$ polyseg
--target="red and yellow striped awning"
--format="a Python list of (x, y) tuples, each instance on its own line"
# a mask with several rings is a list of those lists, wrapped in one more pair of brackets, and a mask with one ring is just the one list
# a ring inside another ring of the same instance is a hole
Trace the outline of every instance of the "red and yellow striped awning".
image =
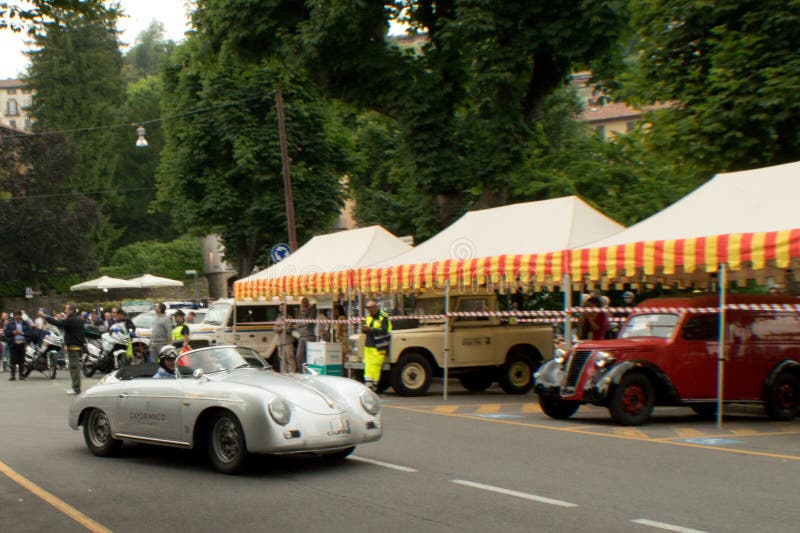
[(560, 285), (562, 276), (567, 273), (575, 280), (599, 283), (604, 280), (639, 279), (644, 276), (661, 276), (669, 279), (702, 272), (717, 272), (720, 263), (725, 263), (730, 271), (759, 272), (770, 266), (784, 270), (790, 267), (793, 259), (800, 259), (800, 228), (788, 230), (717, 235), (682, 239), (645, 241), (602, 247), (529, 254), (505, 255), (471, 259), (456, 259), (427, 263), (291, 276), (234, 283), (236, 299), (289, 295), (344, 293), (349, 289), (366, 293), (389, 293), (428, 288), (443, 288), (448, 280), (452, 287), (482, 286), (488, 284), (517, 284), (528, 287)]

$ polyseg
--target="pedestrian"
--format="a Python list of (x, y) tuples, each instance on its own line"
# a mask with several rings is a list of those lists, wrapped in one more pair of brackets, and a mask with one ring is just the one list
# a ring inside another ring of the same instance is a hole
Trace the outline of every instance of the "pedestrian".
[(194, 311), (189, 311), (186, 317), (186, 323), (189, 324), (193, 324), (195, 323), (196, 315)]
[(172, 326), (169, 317), (166, 316), (166, 305), (163, 303), (157, 303), (154, 308), (155, 314), (156, 315), (151, 327), (151, 331), (149, 355), (146, 359), (146, 362), (157, 361), (162, 347), (170, 343), (170, 339)]
[(609, 318), (607, 312), (603, 310), (602, 302), (598, 296), (591, 296), (584, 302), (583, 307), (592, 309), (582, 312), (580, 320), (579, 329), (581, 338), (585, 340), (600, 340), (605, 339), (609, 326)]
[(277, 335), (278, 353), (281, 373), (293, 373), (297, 371), (294, 349), (294, 338), (291, 333), (293, 328), (292, 323), (287, 321), (286, 307), (285, 303), (281, 303), (279, 307), (279, 314), (274, 325), (274, 331)]
[(342, 355), (342, 361), (348, 361), (351, 349), (347, 333), (347, 316), (343, 305), (337, 302), (333, 307), (333, 317), (335, 321), (333, 342), (340, 342)]
[[(9, 370), (10, 356), (10, 351), (9, 344), (5, 340), (4, 335), (0, 337), (0, 370), (4, 372)], [(4, 331), (9, 319), (8, 312), (2, 312), (0, 315), (0, 331)]]
[(65, 304), (64, 311), (65, 318), (58, 320), (45, 314), (42, 309), (38, 312), (48, 323), (63, 329), (71, 379), (72, 388), (67, 390), (67, 394), (80, 394), (81, 390), (80, 364), (81, 354), (86, 341), (84, 329), (84, 322), (73, 304)]
[(6, 341), (10, 346), (10, 382), (16, 379), (15, 375), (17, 368), (19, 371), (19, 378), (21, 381), (25, 379), (22, 372), (24, 362), (26, 342), (27, 338), (30, 334), (31, 326), (23, 319), (23, 311), (14, 311), (13, 319), (9, 320), (4, 330), (4, 334)]
[(390, 345), (392, 327), (391, 322), (387, 314), (379, 308), (376, 302), (371, 300), (367, 304), (366, 308), (369, 313), (365, 321), (365, 325), (362, 329), (366, 336), (364, 354), (364, 382), (371, 390), (376, 391), (380, 380), (383, 363)]
[(298, 318), (306, 321), (299, 324), (297, 329), (299, 333), (298, 348), (296, 356), (296, 367), (298, 371), (302, 371), (303, 367), (307, 359), (307, 343), (316, 341), (315, 332), (315, 324), (314, 320), (316, 317), (314, 306), (311, 306), (307, 297), (302, 297), (300, 304), (300, 314)]
[(181, 353), (190, 350), (190, 328), (186, 325), (184, 312), (181, 310), (177, 310), (173, 316), (175, 321), (175, 325), (171, 333), (171, 337), (172, 345), (178, 349)]

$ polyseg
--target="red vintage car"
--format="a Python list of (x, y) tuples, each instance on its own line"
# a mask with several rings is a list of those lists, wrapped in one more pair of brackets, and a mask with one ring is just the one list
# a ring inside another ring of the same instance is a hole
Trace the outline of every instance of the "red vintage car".
[[(535, 374), (535, 389), (542, 410), (552, 418), (563, 419), (572, 416), (582, 404), (606, 406), (612, 418), (621, 425), (640, 425), (649, 419), (656, 405), (687, 405), (703, 416), (716, 414), (719, 349), (719, 313), (708, 309), (700, 312), (683, 310), (719, 307), (718, 297), (713, 294), (693, 297), (652, 299), (642, 302), (626, 321), (617, 339), (581, 342), (567, 356), (555, 357), (543, 365)], [(764, 404), (767, 415), (776, 420), (790, 420), (798, 413), (800, 387), (800, 313), (792, 309), (800, 302), (798, 298), (783, 296), (729, 295), (727, 303), (737, 308), (726, 310), (726, 325), (723, 400), (727, 403), (759, 402)]]

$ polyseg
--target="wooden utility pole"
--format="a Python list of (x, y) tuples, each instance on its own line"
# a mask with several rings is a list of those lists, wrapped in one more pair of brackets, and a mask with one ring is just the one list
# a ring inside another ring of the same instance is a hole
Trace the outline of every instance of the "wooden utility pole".
[(294, 209), (289, 161), (283, 104), (282, 93), (280, 89), (276, 89), (276, 94), (275, 94), (278, 118), (280, 145), (285, 193), (285, 207), (286, 213), (289, 244), (292, 252), (297, 251), (297, 241)]

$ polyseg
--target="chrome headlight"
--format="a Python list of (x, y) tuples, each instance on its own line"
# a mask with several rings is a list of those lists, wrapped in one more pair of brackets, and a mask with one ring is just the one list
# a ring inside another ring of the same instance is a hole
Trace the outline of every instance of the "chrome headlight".
[(605, 368), (611, 365), (615, 361), (615, 357), (613, 355), (606, 352), (599, 351), (595, 353), (595, 365), (599, 368)]
[(366, 389), (361, 392), (360, 398), (361, 404), (365, 411), (374, 416), (380, 412), (380, 401), (377, 395), (369, 389)]
[(276, 397), (269, 402), (268, 407), (269, 412), (274, 421), (280, 425), (285, 425), (289, 422), (291, 415), (291, 410), (288, 403), (280, 398)]
[(567, 355), (566, 351), (560, 348), (556, 348), (554, 352), (553, 361), (558, 364), (560, 365), (564, 363), (566, 359)]

